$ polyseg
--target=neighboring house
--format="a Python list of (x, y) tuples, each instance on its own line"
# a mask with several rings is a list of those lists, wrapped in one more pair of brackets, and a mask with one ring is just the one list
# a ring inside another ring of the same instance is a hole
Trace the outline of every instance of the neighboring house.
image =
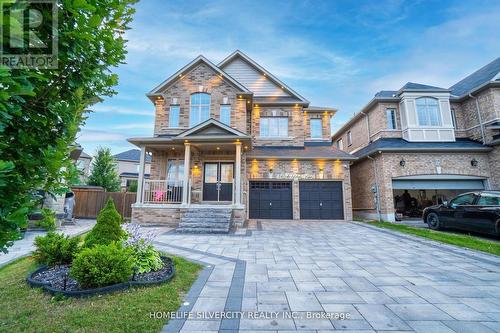
[[(121, 190), (125, 192), (133, 182), (138, 180), (139, 165), (140, 159), (140, 155), (141, 151), (138, 149), (132, 149), (115, 155), (114, 156), (117, 162), (117, 171), (119, 175), (120, 181)], [(144, 174), (145, 178), (148, 179), (150, 175), (151, 165), (151, 157), (148, 153), (145, 157)]]
[(90, 174), (90, 170), (92, 158), (93, 157), (82, 151), (75, 164), (80, 174), (80, 181), (83, 185), (85, 183), (87, 179)]
[(141, 148), (141, 161), (151, 154), (151, 179), (143, 181), (144, 172), (140, 166), (137, 202), (133, 207), (133, 220), (142, 223), (170, 223), (175, 225), (185, 211), (206, 207), (214, 209), (231, 208), (233, 221), (240, 225), (247, 219), (310, 219), (351, 220), (351, 201), (349, 167), (352, 156), (331, 145), (330, 121), (336, 110), (328, 107), (314, 107), (304, 98), (242, 52), (236, 51), (217, 65), (200, 55), (147, 94), (156, 109), (154, 135), (150, 137), (129, 139), (128, 141)]
[(443, 202), (462, 192), (485, 189), (500, 189), (500, 57), (447, 89), (410, 82), (397, 91), (379, 91), (368, 104), (333, 135), (333, 141), (341, 149), (358, 157), (351, 167), (353, 206), (354, 216), (366, 218), (379, 218), (394, 221), (396, 217), (419, 217), (422, 209), (429, 205)]

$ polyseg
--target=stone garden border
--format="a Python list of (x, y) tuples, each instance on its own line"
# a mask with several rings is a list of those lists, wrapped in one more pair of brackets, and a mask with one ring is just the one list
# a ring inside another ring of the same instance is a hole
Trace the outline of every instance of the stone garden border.
[(126, 289), (130, 287), (145, 286), (157, 285), (165, 283), (171, 280), (175, 275), (175, 266), (172, 258), (163, 256), (161, 258), (170, 261), (172, 268), (171, 273), (163, 279), (155, 281), (129, 281), (98, 288), (82, 290), (75, 290), (67, 291), (54, 288), (47, 283), (46, 283), (32, 279), (34, 275), (48, 268), (45, 264), (27, 275), (27, 283), (32, 287), (41, 287), (46, 291), (53, 295), (63, 295), (67, 297), (86, 297), (105, 294)]

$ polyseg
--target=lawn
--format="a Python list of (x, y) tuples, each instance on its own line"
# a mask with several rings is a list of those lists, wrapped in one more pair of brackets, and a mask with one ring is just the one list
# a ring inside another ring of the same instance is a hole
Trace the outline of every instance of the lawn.
[(372, 221), (368, 224), (382, 228), (389, 229), (437, 241), (462, 247), (476, 250), (496, 255), (500, 255), (500, 242), (491, 241), (465, 234), (456, 234), (447, 232), (430, 230), (430, 229), (419, 228), (387, 222), (382, 222)]
[(135, 288), (112, 294), (79, 299), (69, 298), (58, 300), (40, 289), (29, 287), (25, 280), (28, 272), (36, 267), (32, 257), (27, 257), (14, 262), (0, 269), (0, 332), (133, 332), (159, 332), (165, 324), (165, 319), (150, 319), (150, 312), (162, 311), (176, 311), (181, 304), (183, 297), (197, 277), (201, 266), (174, 256), (176, 275), (171, 281), (163, 285), (151, 287)]

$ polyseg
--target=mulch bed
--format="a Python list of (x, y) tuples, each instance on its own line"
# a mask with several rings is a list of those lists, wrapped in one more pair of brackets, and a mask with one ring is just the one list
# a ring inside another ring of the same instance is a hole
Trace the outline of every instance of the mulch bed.
[(175, 272), (172, 259), (167, 257), (162, 257), (163, 266), (160, 270), (152, 272), (139, 274), (132, 276), (128, 282), (121, 283), (104, 287), (93, 289), (83, 289), (80, 284), (69, 275), (70, 265), (62, 265), (51, 267), (42, 267), (35, 271), (29, 274), (27, 280), (30, 285), (36, 287), (42, 287), (53, 294), (60, 293), (69, 296), (89, 296), (95, 294), (101, 294), (118, 290), (125, 289), (131, 286), (137, 286), (163, 283), (169, 281), (173, 276)]

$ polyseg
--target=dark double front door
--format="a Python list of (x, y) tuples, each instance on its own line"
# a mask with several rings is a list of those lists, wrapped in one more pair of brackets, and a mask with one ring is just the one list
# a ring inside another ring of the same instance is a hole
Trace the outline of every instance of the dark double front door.
[(234, 163), (230, 162), (206, 162), (204, 165), (203, 201), (232, 201), (233, 193), (233, 175)]

